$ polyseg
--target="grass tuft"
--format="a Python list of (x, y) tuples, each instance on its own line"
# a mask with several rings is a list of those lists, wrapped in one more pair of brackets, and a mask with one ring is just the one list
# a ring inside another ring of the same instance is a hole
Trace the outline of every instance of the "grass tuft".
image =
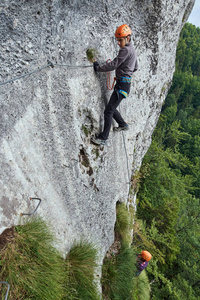
[(117, 204), (116, 210), (117, 212), (116, 222), (115, 227), (115, 231), (120, 235), (122, 244), (130, 244), (132, 239), (131, 236), (131, 230), (133, 227), (133, 222), (132, 217), (130, 213), (126, 207), (124, 203)]
[(104, 260), (103, 273), (102, 282), (103, 290), (103, 294), (106, 299), (127, 300), (132, 299), (133, 285), (133, 281), (135, 274), (136, 270), (135, 263), (136, 256), (134, 251), (132, 247), (122, 246), (120, 253), (116, 256), (112, 256), (112, 259), (108, 258)]
[[(98, 251), (94, 244), (88, 241), (82, 241), (73, 245), (65, 260), (60, 255), (56, 249), (52, 246), (56, 242), (53, 234), (49, 226), (40, 218), (30, 218), (25, 224), (9, 229), (7, 236), (7, 243), (1, 243), (0, 254), (0, 277), (2, 281), (7, 281), (10, 285), (9, 299), (16, 300), (76, 300), (100, 300), (101, 296), (98, 291), (97, 284), (95, 280), (94, 274), (97, 267), (98, 255)], [(134, 249), (130, 246), (132, 225), (132, 216), (124, 204), (117, 205), (116, 240), (104, 260), (104, 264), (102, 270), (102, 286), (104, 299), (125, 300), (132, 300), (149, 299), (149, 285), (147, 276), (144, 270), (139, 276), (135, 278), (136, 268), (136, 255)], [(1, 299), (4, 299), (6, 291), (5, 287), (0, 286)]]
[[(16, 300), (26, 300), (30, 299), (37, 300), (62, 300), (66, 299), (99, 300), (100, 297), (97, 291), (97, 287), (94, 281), (94, 272), (97, 265), (97, 249), (94, 244), (87, 241), (82, 241), (72, 246), (65, 261), (58, 252), (52, 245), (55, 241), (52, 231), (41, 218), (31, 218), (25, 224), (13, 228), (9, 230), (9, 235), (6, 242), (0, 249), (0, 277), (3, 281), (7, 281), (10, 285), (9, 299)], [(6, 290), (4, 286), (0, 286), (1, 299), (5, 298)]]
[(63, 287), (64, 269), (63, 261), (58, 252), (52, 247), (52, 243), (55, 242), (53, 235), (50, 230), (42, 219), (38, 218), (36, 219), (30, 219), (23, 225), (15, 227), (14, 237), (11, 242), (6, 245), (0, 252), (0, 258), (3, 263), (0, 270), (0, 278), (6, 281), (10, 284), (10, 289), (9, 298), (14, 300), (23, 299), (52, 300), (58, 299), (58, 300), (62, 299), (64, 291)]
[(117, 204), (117, 215), (115, 229), (115, 235), (116, 239), (110, 250), (104, 260), (102, 272), (102, 283), (103, 295), (105, 299), (126, 300), (133, 299), (132, 296), (134, 283), (133, 280), (135, 276), (136, 270), (136, 255), (133, 247), (130, 247), (131, 241), (131, 232), (133, 225), (133, 219), (131, 214), (126, 207), (125, 204)]
[(98, 294), (96, 285), (94, 281), (94, 272), (97, 265), (96, 260), (97, 262), (97, 250), (94, 244), (90, 242), (86, 241), (80, 241), (79, 243), (74, 245), (69, 252), (66, 259), (67, 270), (68, 276), (67, 285), (67, 289), (69, 292), (67, 299), (71, 299), (94, 300), (100, 299)]
[(148, 279), (145, 270), (136, 278), (136, 256), (135, 249), (131, 246), (132, 238), (131, 232), (133, 228), (133, 221), (134, 211), (128, 210), (124, 204), (117, 204), (117, 215), (115, 229), (115, 241), (108, 252), (104, 260), (102, 271), (102, 281), (103, 299), (112, 300), (146, 300), (150, 299), (150, 291)]
[(134, 279), (134, 286), (133, 299), (136, 300), (149, 300), (150, 298), (150, 287), (148, 278), (145, 270), (143, 271), (142, 271), (140, 275)]

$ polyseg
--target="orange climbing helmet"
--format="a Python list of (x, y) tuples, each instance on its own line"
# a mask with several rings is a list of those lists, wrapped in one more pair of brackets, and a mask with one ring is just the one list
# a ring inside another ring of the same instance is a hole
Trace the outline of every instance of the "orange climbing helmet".
[(146, 261), (150, 261), (152, 257), (152, 255), (147, 251), (142, 251), (141, 254), (142, 258)]
[(115, 38), (126, 37), (127, 37), (127, 36), (132, 34), (131, 31), (130, 27), (126, 24), (124, 24), (120, 26), (116, 29), (115, 36)]

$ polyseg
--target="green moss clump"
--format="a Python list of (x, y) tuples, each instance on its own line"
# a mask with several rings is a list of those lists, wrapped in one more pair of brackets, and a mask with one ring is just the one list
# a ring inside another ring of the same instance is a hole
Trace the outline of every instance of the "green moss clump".
[(92, 64), (97, 57), (97, 50), (93, 49), (87, 49), (86, 53), (88, 61), (92, 62)]
[(86, 126), (82, 125), (81, 129), (85, 134), (85, 135), (87, 138), (89, 134), (89, 130)]

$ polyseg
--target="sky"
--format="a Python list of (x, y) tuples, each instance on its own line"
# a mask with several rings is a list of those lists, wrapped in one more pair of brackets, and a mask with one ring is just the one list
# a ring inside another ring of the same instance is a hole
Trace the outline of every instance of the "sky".
[(188, 22), (191, 23), (197, 27), (200, 27), (200, 0), (196, 0), (192, 11), (189, 17)]

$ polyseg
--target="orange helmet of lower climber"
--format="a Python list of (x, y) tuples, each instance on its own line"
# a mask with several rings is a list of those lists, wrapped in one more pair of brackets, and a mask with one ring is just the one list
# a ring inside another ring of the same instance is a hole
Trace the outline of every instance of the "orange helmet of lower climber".
[(130, 27), (126, 24), (124, 24), (120, 26), (116, 29), (115, 36), (115, 38), (126, 37), (127, 37), (127, 36), (132, 34), (131, 31)]
[(146, 261), (150, 261), (152, 257), (152, 255), (147, 251), (142, 251), (141, 254), (142, 258)]

